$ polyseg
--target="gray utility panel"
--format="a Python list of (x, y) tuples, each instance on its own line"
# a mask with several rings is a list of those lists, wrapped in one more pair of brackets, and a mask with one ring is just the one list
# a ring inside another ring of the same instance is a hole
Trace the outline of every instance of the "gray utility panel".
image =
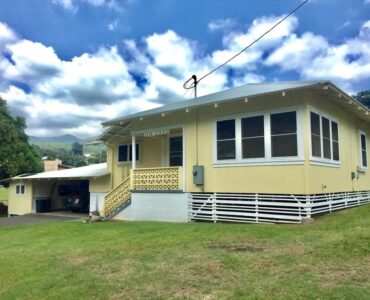
[(195, 165), (194, 164), (192, 173), (193, 175), (193, 183), (196, 185), (204, 185), (204, 166), (200, 165)]

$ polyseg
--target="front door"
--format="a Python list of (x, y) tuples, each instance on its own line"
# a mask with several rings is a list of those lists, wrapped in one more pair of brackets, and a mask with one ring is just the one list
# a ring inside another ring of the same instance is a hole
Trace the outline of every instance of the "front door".
[(183, 162), (183, 147), (182, 136), (178, 136), (176, 137), (170, 137), (169, 142), (169, 165), (172, 166), (182, 166)]

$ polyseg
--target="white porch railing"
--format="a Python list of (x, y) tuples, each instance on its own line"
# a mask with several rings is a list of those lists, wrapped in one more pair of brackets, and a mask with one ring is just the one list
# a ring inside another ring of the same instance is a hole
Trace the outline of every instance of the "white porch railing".
[(183, 189), (182, 182), (182, 167), (163, 167), (159, 168), (147, 168), (131, 169), (131, 176), (132, 180), (131, 185), (132, 190), (162, 191), (170, 191), (181, 190)]
[(204, 193), (195, 193), (189, 194), (189, 220), (204, 220), (216, 222), (237, 222), (260, 223), (300, 223), (305, 219), (311, 218), (314, 215), (352, 207), (364, 204), (370, 202), (370, 191), (363, 191), (359, 192), (348, 192), (328, 194), (308, 195), (284, 195), (262, 194), (234, 194), (214, 193), (210, 194)]

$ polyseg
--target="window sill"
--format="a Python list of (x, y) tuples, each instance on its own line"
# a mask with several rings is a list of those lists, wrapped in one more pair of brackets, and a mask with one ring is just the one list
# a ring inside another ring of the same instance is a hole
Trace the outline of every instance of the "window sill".
[(220, 167), (233, 167), (254, 166), (265, 166), (286, 165), (303, 165), (304, 163), (304, 159), (296, 158), (298, 159), (288, 159), (284, 160), (280, 159), (280, 160), (276, 159), (272, 160), (263, 160), (257, 161), (259, 160), (253, 161), (232, 161), (224, 162), (218, 161), (213, 163), (213, 166), (217, 168)]
[(322, 166), (338, 168), (342, 165), (341, 164), (340, 162), (330, 161), (318, 159), (312, 159), (311, 157), (310, 162), (310, 164), (313, 165)]
[(366, 173), (368, 169), (367, 167), (358, 166), (357, 169), (358, 172), (362, 173)]

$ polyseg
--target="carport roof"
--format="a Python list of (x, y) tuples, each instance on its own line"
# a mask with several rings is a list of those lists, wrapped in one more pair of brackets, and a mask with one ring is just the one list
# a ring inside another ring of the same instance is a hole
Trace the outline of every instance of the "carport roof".
[(12, 178), (12, 180), (16, 180), (23, 179), (21, 180), (30, 179), (56, 179), (63, 178), (67, 179), (78, 178), (85, 178), (98, 177), (103, 176), (109, 174), (107, 170), (107, 163), (100, 163), (102, 164), (97, 164), (81, 167), (74, 168), (63, 170), (45, 172), (32, 175), (28, 176), (17, 176)]

